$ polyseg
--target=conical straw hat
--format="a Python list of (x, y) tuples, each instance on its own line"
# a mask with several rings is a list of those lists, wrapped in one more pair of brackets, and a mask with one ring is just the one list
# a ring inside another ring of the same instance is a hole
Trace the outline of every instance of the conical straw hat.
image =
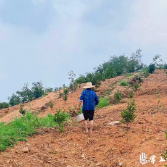
[(84, 87), (83, 88), (83, 89), (94, 88), (95, 86), (91, 84), (93, 83), (89, 82), (85, 84), (87, 85)]

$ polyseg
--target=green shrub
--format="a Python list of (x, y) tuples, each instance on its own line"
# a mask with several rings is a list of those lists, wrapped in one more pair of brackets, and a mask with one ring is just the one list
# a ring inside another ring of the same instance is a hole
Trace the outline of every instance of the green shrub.
[(0, 104), (0, 110), (6, 108), (10, 107), (9, 106), (9, 103), (3, 102), (1, 103)]
[(142, 69), (143, 74), (146, 79), (150, 74), (149, 71), (149, 68), (146, 68)]
[(9, 100), (9, 102), (10, 106), (14, 106), (20, 104), (21, 103), (21, 99), (18, 95), (14, 94), (12, 96), (8, 98)]
[(66, 88), (65, 90), (64, 88), (64, 97), (63, 99), (66, 103), (67, 99), (67, 95), (69, 91), (70, 90)]
[(128, 123), (134, 121), (136, 117), (135, 115), (136, 107), (135, 100), (134, 100), (129, 104), (128, 102), (128, 105), (127, 109), (125, 109), (121, 114), (123, 124), (124, 123)]
[(65, 90), (64, 88), (64, 94), (66, 94), (67, 95), (69, 91), (70, 90), (66, 88)]
[(59, 131), (62, 132), (63, 132), (64, 126), (64, 122), (69, 118), (69, 114), (63, 111), (59, 110), (58, 110), (54, 117), (55, 122), (57, 122), (59, 126)]
[(52, 101), (50, 101), (49, 104), (50, 108), (52, 109), (54, 105)]
[(145, 79), (146, 78), (151, 74), (148, 72), (144, 74)]
[(45, 91), (46, 93), (53, 92), (53, 88), (46, 88)]
[(67, 94), (65, 94), (63, 99), (66, 103), (67, 99)]
[(62, 98), (63, 97), (63, 93), (59, 93), (59, 98)]
[(24, 108), (23, 110), (24, 104), (22, 104), (21, 103), (19, 112), (23, 115), (25, 115), (26, 111)]
[(133, 90), (136, 91), (137, 91), (140, 86), (140, 84), (136, 82), (133, 86)]
[(122, 99), (122, 94), (120, 92), (116, 92), (114, 95), (114, 100), (117, 102), (115, 103), (119, 103)]
[(154, 64), (150, 64), (149, 67), (149, 73), (153, 73), (155, 70), (155, 65)]
[(129, 94), (129, 98), (133, 98), (134, 96), (134, 94), (132, 90)]
[(97, 108), (102, 108), (108, 106), (108, 99), (106, 98), (101, 98), (99, 101), (99, 105), (98, 103)]
[(15, 119), (15, 120), (8, 124), (2, 123), (0, 123), (0, 151), (4, 151), (9, 147), (13, 147), (15, 143), (16, 143), (19, 141), (26, 141), (26, 138), (36, 133), (37, 128), (44, 127), (57, 127), (58, 125), (55, 121), (53, 115), (49, 115), (46, 117), (42, 118), (38, 118), (38, 116), (34, 114), (27, 112), (24, 117), (18, 118)]
[(120, 83), (120, 86), (128, 86), (129, 85), (127, 81), (123, 81), (123, 79)]

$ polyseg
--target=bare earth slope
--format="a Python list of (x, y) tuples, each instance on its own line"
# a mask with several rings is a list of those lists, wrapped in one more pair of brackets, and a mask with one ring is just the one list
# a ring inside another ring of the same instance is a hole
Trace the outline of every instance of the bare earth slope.
[[(156, 71), (155, 74), (150, 75), (144, 82), (140, 88), (140, 90), (134, 97), (137, 107), (136, 116), (137, 114), (136, 120), (127, 127), (126, 125), (122, 124), (112, 126), (108, 124), (113, 121), (117, 121), (121, 120), (121, 112), (125, 109), (127, 105), (126, 103), (110, 106), (96, 111), (95, 116), (95, 123), (93, 136), (89, 139), (87, 134), (83, 133), (82, 125), (71, 121), (70, 125), (66, 127), (64, 132), (60, 134), (57, 129), (53, 129), (38, 132), (40, 133), (29, 138), (27, 142), (20, 142), (12, 148), (0, 153), (0, 167), (14, 167), (18, 166), (23, 167), (53, 167), (83, 167), (81, 166), (90, 167), (113, 167), (117, 166), (132, 167), (142, 166), (151, 167), (157, 167), (164, 166), (165, 162), (160, 162), (160, 157), (167, 148), (167, 141), (165, 137), (165, 133), (167, 121), (167, 88), (167, 77), (164, 71)], [(66, 104), (60, 99), (55, 98), (54, 102), (55, 106), (53, 110), (48, 109), (44, 112), (40, 116), (46, 115), (48, 113), (54, 113), (56, 108), (61, 107), (67, 109), (77, 104), (82, 88), (75, 93), (68, 96), (68, 101)], [(142, 153), (146, 153), (149, 161), (152, 155), (156, 156), (154, 164), (149, 162), (145, 165), (140, 164), (140, 156)], [(104, 87), (105, 83), (103, 83), (98, 93), (100, 94), (101, 90), (105, 92)], [(29, 150), (28, 153), (23, 153), (22, 151), (27, 146)], [(106, 82), (114, 84), (114, 78)], [(122, 78), (115, 78), (119, 80)], [(131, 99), (127, 99), (129, 102)]]

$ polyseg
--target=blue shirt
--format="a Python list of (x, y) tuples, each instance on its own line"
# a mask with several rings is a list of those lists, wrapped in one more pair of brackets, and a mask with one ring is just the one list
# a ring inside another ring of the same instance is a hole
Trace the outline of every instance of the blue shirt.
[(95, 105), (98, 105), (99, 102), (98, 97), (95, 92), (90, 89), (87, 89), (83, 91), (80, 98), (80, 101), (83, 101), (83, 108), (81, 109), (86, 110), (95, 110)]

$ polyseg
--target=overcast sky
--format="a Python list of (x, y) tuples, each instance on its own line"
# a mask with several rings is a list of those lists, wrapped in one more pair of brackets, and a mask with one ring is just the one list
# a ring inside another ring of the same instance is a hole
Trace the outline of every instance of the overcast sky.
[(152, 60), (153, 56), (160, 53), (166, 61), (167, 51), (167, 0), (0, 0), (0, 101), (8, 101), (7, 98), (17, 91), (22, 89), (24, 83), (29, 83), (41, 81), (45, 87), (57, 87), (69, 83), (68, 76), (68, 71), (72, 70), (78, 75), (87, 72), (92, 72), (93, 68), (107, 60), (113, 55), (119, 55), (124, 54), (128, 56), (139, 48), (143, 49), (143, 56), (142, 60), (145, 64), (149, 64)]

